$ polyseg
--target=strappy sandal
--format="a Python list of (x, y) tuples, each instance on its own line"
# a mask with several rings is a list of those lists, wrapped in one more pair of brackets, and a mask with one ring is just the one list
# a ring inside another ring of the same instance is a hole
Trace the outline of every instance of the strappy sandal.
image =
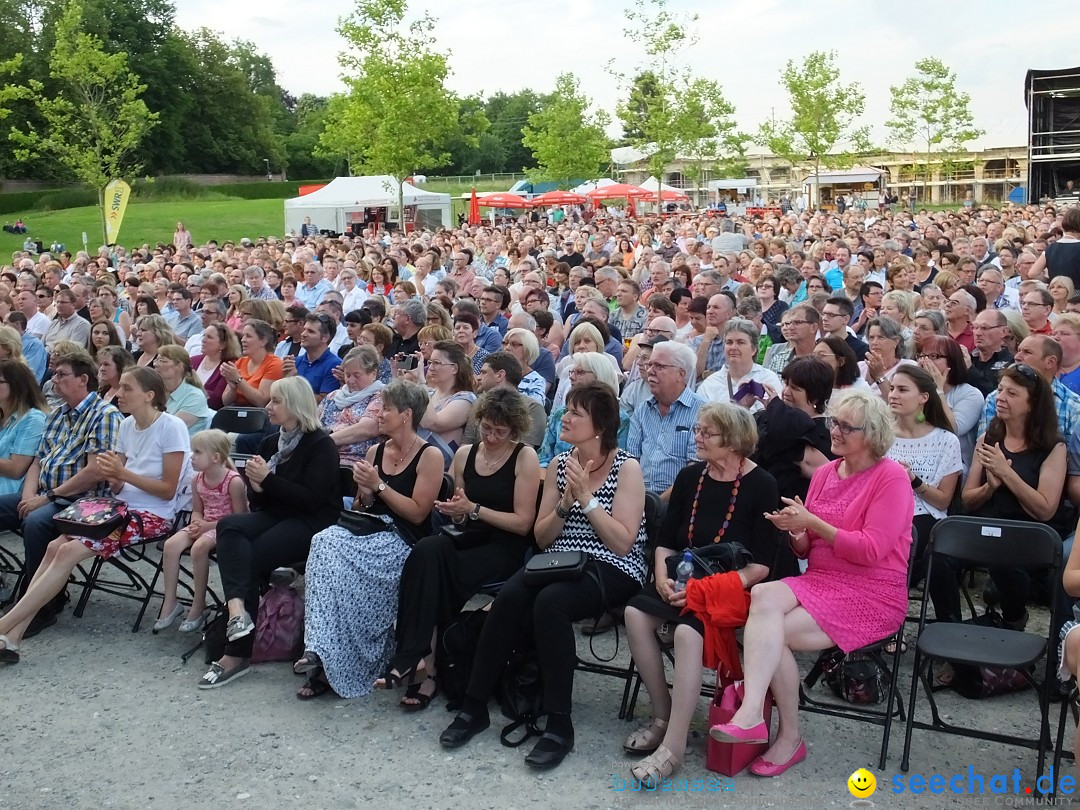
[(20, 660), (19, 646), (15, 645), (4, 635), (0, 635), (0, 642), (3, 646), (0, 649), (0, 663), (7, 664), (18, 664)]
[(398, 674), (394, 674), (393, 668), (389, 666), (385, 669), (380, 679), (382, 683), (376, 683), (374, 689), (394, 690), (410, 684), (413, 678), (417, 673), (418, 662), (404, 671)]
[(314, 672), (322, 669), (323, 665), (320, 656), (312, 650), (306, 650), (301, 658), (294, 663), (293, 668), (294, 674), (299, 675), (309, 675)]
[(331, 691), (332, 688), (328, 682), (321, 668), (312, 673), (302, 685), (296, 693), (297, 699), (306, 701), (315, 699), (324, 695)]
[[(422, 682), (410, 684), (399, 703), (402, 709), (406, 712), (413, 713), (425, 710), (439, 693), (438, 682), (433, 678), (429, 678)], [(434, 688), (431, 694), (426, 694), (420, 691), (422, 686), (429, 680), (434, 681)], [(416, 701), (415, 703), (405, 701)]]
[(667, 778), (682, 765), (682, 759), (674, 755), (669, 749), (662, 745), (657, 748), (655, 752), (631, 768), (631, 773), (634, 778), (644, 785), (654, 785)]
[(624, 750), (633, 753), (650, 754), (656, 751), (662, 744), (668, 724), (668, 720), (660, 718), (653, 718), (648, 725), (643, 726), (631, 734), (624, 743)]

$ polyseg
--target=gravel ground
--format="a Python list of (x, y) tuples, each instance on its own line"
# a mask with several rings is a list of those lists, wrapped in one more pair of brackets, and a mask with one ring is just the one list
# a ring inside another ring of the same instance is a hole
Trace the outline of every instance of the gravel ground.
[[(308, 703), (292, 697), (300, 681), (286, 664), (264, 664), (235, 684), (205, 693), (195, 688), (204, 668), (200, 653), (186, 665), (179, 659), (191, 639), (173, 630), (152, 636), (148, 620), (139, 634), (128, 632), (137, 609), (134, 602), (95, 593), (83, 620), (64, 612), (57, 626), (24, 644), (22, 663), (0, 670), (7, 694), (2, 728), (8, 744), (0, 763), (0, 808), (284, 807), (325, 808), (537, 808), (738, 807), (819, 808), (859, 806), (845, 788), (848, 775), (862, 766), (873, 770), (880, 788), (868, 801), (877, 807), (931, 807), (1016, 806), (1028, 796), (893, 795), (890, 781), (899, 771), (904, 731), (894, 729), (886, 771), (876, 771), (880, 727), (804, 713), (803, 730), (810, 751), (808, 761), (773, 781), (740, 774), (727, 792), (674, 791), (657, 795), (614, 789), (630, 772), (621, 742), (649, 712), (644, 689), (633, 724), (616, 719), (623, 684), (614, 678), (579, 672), (575, 682), (576, 749), (557, 770), (537, 776), (521, 762), (532, 744), (514, 750), (500, 746), (497, 730), (504, 721), (493, 706), (493, 727), (458, 752), (445, 752), (436, 738), (452, 718), (440, 698), (421, 714), (405, 714), (396, 707), (396, 694), (379, 693), (348, 701), (329, 696)], [(982, 741), (915, 731), (910, 773), (950, 775), (974, 770), (988, 778), (1019, 770), (1021, 789), (1034, 783), (1036, 752)], [(999, 731), (1036, 733), (1038, 713), (1033, 693), (1023, 693), (974, 702), (944, 691), (939, 700), (944, 714)], [(712, 777), (705, 769), (706, 704), (703, 700), (681, 776), (691, 780)], [(611, 633), (596, 640), (597, 652), (609, 656), (615, 637)], [(905, 701), (910, 687), (910, 651), (900, 681)], [(627, 661), (625, 636), (621, 637), (618, 661)], [(589, 657), (588, 640), (581, 638), (580, 655)], [(929, 718), (924, 702), (916, 716)], [(3, 543), (15, 549), (17, 539), (8, 537)]]

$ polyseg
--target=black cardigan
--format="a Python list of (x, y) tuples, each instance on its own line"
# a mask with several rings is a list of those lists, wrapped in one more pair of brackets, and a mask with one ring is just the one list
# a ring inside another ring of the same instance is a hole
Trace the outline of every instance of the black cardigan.
[[(303, 434), (293, 454), (262, 482), (262, 492), (256, 492), (249, 486), (248, 493), (252, 510), (267, 511), (279, 519), (298, 518), (320, 525), (318, 530), (336, 523), (342, 507), (342, 498), (340, 490), (339, 457), (335, 443), (323, 429)], [(279, 435), (274, 434), (264, 439), (259, 449), (259, 455), (268, 461), (277, 450)]]

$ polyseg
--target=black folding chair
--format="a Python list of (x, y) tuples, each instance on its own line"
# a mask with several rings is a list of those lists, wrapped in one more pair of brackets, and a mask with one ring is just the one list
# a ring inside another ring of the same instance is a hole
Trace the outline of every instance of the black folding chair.
[[(944, 622), (926, 623), (931, 578), (937, 569), (938, 575), (953, 576), (952, 569), (943, 558), (984, 568), (1021, 568), (1046, 574), (1051, 584), (1051, 628), (1056, 627), (1056, 590), (1061, 587), (1062, 541), (1056, 532), (1043, 523), (950, 516), (935, 524), (929, 545), (930, 563), (922, 601), (901, 770), (908, 771), (913, 728), (935, 731), (1034, 749), (1038, 751), (1038, 774), (1042, 776), (1047, 752), (1051, 747), (1049, 724), (1049, 698), (1056, 672), (1056, 639), (1025, 632), (981, 625)], [(975, 666), (987, 666), (1017, 669), (1037, 693), (1040, 707), (1040, 731), (1037, 739), (948, 724), (942, 720), (934, 696), (932, 663), (936, 660)], [(926, 692), (932, 716), (930, 723), (915, 720), (915, 703), (920, 679)], [(1035, 664), (1046, 655), (1046, 674), (1041, 686), (1034, 676)]]
[[(576, 666), (577, 671), (614, 677), (623, 681), (623, 692), (618, 715), (619, 719), (632, 719), (633, 704), (640, 688), (640, 676), (637, 675), (632, 656), (626, 666), (620, 666), (600, 660), (586, 660), (578, 656)], [(659, 535), (663, 503), (658, 494), (646, 490), (644, 517), (647, 539), (645, 556), (650, 557), (650, 551), (655, 548)], [(647, 572), (651, 572), (651, 564), (647, 558), (646, 566)], [(592, 639), (590, 639), (590, 648), (595, 658), (595, 653), (592, 649)], [(616, 639), (618, 633), (616, 625)]]
[(264, 432), (268, 423), (268, 419), (265, 409), (251, 406), (227, 406), (217, 411), (211, 422), (211, 428), (218, 429), (228, 433), (247, 434)]
[[(895, 716), (902, 722), (906, 720), (903, 700), (898, 688), (899, 673), (906, 616), (895, 633), (854, 651), (849, 655), (865, 655), (888, 675), (888, 693), (885, 708), (881, 709), (832, 700), (822, 700), (814, 696), (811, 691), (823, 676), (825, 664), (829, 656), (838, 651), (836, 647), (823, 651), (800, 685), (799, 703), (802, 711), (879, 725), (883, 727), (878, 769), (885, 770), (892, 723)], [(907, 581), (910, 582), (915, 562), (915, 552), (918, 546), (916, 530), (912, 529), (912, 543), (909, 555)], [(894, 650), (890, 654), (886, 649), (891, 643)]]

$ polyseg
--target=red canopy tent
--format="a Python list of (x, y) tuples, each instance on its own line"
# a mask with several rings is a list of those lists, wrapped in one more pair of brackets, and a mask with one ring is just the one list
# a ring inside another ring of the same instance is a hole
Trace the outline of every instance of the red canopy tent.
[(517, 195), (503, 192), (499, 192), (485, 195), (479, 198), (478, 205), (486, 207), (512, 209), (522, 208), (523, 209), (532, 207), (532, 203)]
[(651, 192), (641, 187), (623, 183), (618, 183), (596, 188), (586, 193), (587, 197), (594, 201), (599, 201), (615, 199), (644, 199), (656, 196)]
[(534, 206), (558, 206), (565, 205), (584, 204), (589, 199), (584, 195), (568, 191), (554, 190), (535, 196), (531, 201)]
[(477, 194), (475, 188), (473, 188), (470, 200), (468, 216), (467, 220), (469, 225), (479, 225), (481, 221)]

